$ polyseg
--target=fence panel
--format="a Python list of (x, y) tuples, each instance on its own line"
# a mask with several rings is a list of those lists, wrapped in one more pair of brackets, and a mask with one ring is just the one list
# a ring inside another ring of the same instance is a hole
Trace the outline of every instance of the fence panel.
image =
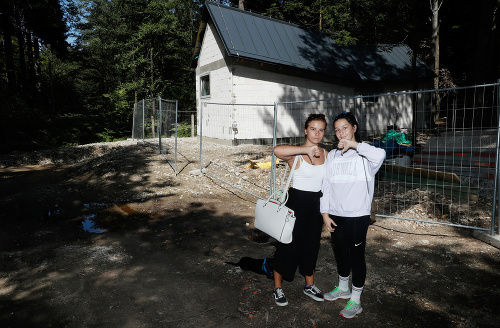
[(274, 111), (274, 105), (265, 105), (223, 104), (203, 102), (200, 107), (198, 131), (200, 139), (200, 169), (211, 177), (256, 197), (264, 198), (268, 196), (271, 170)]
[[(285, 166), (272, 155), (273, 145), (286, 144), (301, 145), (304, 141), (304, 123), (310, 113), (324, 113), (329, 123), (322, 145), (329, 150), (337, 146), (331, 119), (340, 112), (351, 111), (356, 115), (363, 140), (387, 151), (387, 159), (376, 178), (375, 197), (378, 216), (409, 220), (413, 222), (428, 222), (482, 230), (494, 231), (497, 194), (499, 139), (499, 115), (498, 104), (500, 97), (499, 83), (472, 87), (408, 92), (307, 101), (271, 104), (222, 104), (203, 102), (199, 109), (196, 128), (200, 144), (199, 156), (200, 168), (210, 176), (257, 197), (266, 198), (273, 189)], [(156, 131), (161, 150), (177, 174), (177, 139), (171, 135), (185, 125), (186, 119), (179, 120), (179, 113), (170, 101), (152, 101), (145, 99), (134, 106), (133, 136), (137, 139), (154, 140)]]
[(191, 162), (183, 153), (179, 151), (179, 138), (195, 136), (197, 128), (195, 111), (182, 111), (178, 109), (178, 104), (177, 100), (167, 100), (158, 98), (152, 99), (144, 99), (134, 105), (133, 121), (132, 138), (138, 140), (152, 144), (159, 149), (160, 154), (166, 159), (176, 175)]
[(177, 152), (177, 145), (178, 147), (176, 131), (177, 133), (177, 116), (178, 110), (177, 101), (173, 100), (166, 100), (159, 98), (158, 100), (158, 114), (157, 114), (159, 123), (158, 126), (158, 145), (160, 153), (165, 158), (176, 174), (178, 173)]
[(146, 142), (155, 144), (158, 143), (157, 135), (158, 125), (158, 112), (159, 104), (158, 99), (144, 99), (134, 105), (133, 126), (132, 138)]
[[(331, 119), (340, 112), (349, 111), (356, 115), (363, 140), (387, 150), (387, 160), (377, 176), (375, 194), (378, 216), (444, 224), (482, 230), (492, 229), (492, 212), (495, 190), (495, 169), (497, 164), (498, 112), (498, 84), (463, 88), (400, 93), (297, 102), (281, 103), (277, 104), (276, 144), (302, 144), (304, 140), (303, 124), (310, 113), (324, 113), (330, 123), (325, 134), (323, 146), (328, 149), (336, 147)], [(279, 164), (276, 176), (280, 175)]]

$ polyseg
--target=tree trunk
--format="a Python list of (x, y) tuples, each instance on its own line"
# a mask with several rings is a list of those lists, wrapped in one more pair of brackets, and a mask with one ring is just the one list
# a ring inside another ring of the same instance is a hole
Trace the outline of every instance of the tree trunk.
[(24, 33), (26, 41), (26, 52), (28, 68), (27, 69), (27, 82), (30, 92), (34, 90), (35, 88), (35, 69), (34, 58), (33, 49), (32, 34), (30, 30), (26, 29)]
[(4, 44), (5, 62), (7, 78), (9, 87), (13, 90), (17, 84), (14, 66), (14, 50), (12, 44), (12, 34), (13, 30), (12, 17), (12, 9), (6, 1), (1, 3), (1, 8), (4, 16), (0, 20), (2, 25), (2, 29), (4, 38)]
[(41, 75), (41, 71), (40, 50), (38, 37), (34, 35), (33, 37), (34, 53), (34, 60), (35, 80), (35, 87), (37, 91), (41, 91), (41, 83), (40, 79)]
[(52, 65), (50, 57), (49, 56), (48, 69), (49, 80), (50, 92), (50, 99), (51, 107), (54, 114), (55, 112), (55, 101), (53, 85)]
[(150, 87), (151, 93), (151, 97), (154, 97), (154, 73), (153, 56), (153, 47), (151, 47), (150, 52), (151, 58), (150, 56), (150, 61), (151, 79), (151, 89)]
[(25, 50), (25, 43), (23, 31), (23, 26), (22, 26), (20, 14), (16, 8), (14, 14), (16, 25), (16, 35), (18, 42), (18, 54), (19, 70), (18, 83), (21, 88), (26, 88), (26, 61), (25, 63), (26, 58), (24, 48)]
[(475, 21), (474, 32), (471, 36), (471, 56), (473, 59), (469, 69), (468, 75), (472, 76), (472, 83), (477, 84), (494, 82), (498, 79), (500, 71), (493, 70), (492, 66), (499, 62), (498, 54), (495, 50), (495, 45), (499, 48), (499, 27), (500, 20), (498, 17), (500, 9), (500, 0), (498, 1), (480, 1), (477, 3), (478, 9), (478, 14)]
[(322, 31), (322, 7), (320, 2), (319, 20), (319, 31)]
[[(417, 140), (417, 118), (418, 120), (417, 111), (418, 110), (417, 103), (418, 99), (417, 98), (417, 93), (413, 93), (412, 96), (412, 138), (413, 146), (416, 146)], [(411, 61), (412, 65), (412, 74), (413, 86), (413, 90), (416, 91), (418, 90), (418, 77), (416, 65), (416, 60), (417, 60), (416, 56), (415, 47), (412, 47), (412, 57)]]
[(238, 8), (242, 10), (244, 10), (244, 0), (239, 0)]
[[(434, 60), (432, 66), (432, 68), (436, 75), (434, 78), (434, 89), (439, 89), (439, 17), (438, 15), (441, 4), (439, 0), (431, 0), (432, 22), (432, 34), (431, 51), (431, 55)], [(433, 123), (435, 123), (439, 120), (440, 98), (438, 92), (434, 92), (433, 96), (432, 109), (432, 113)]]

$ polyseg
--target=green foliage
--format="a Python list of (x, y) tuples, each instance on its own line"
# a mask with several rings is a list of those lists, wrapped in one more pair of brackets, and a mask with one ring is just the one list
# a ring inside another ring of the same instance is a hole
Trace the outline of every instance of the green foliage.
[[(191, 137), (191, 123), (187, 122), (182, 122), (178, 124), (177, 131), (177, 137)], [(175, 133), (175, 128), (174, 128), (170, 130), (171, 133)], [(195, 137), (196, 135), (196, 127), (195, 130)]]
[[(0, 50), (0, 136), (4, 142), (0, 144), (0, 151), (32, 149), (62, 145), (114, 140), (130, 136), (133, 103), (141, 99), (158, 97), (177, 100), (181, 111), (195, 108), (195, 75), (189, 68), (201, 17), (201, 0), (53, 0), (25, 1), (5, 0), (0, 2), (0, 28), (2, 43)], [(340, 44), (349, 45), (371, 43), (406, 43), (425, 58), (430, 58), (428, 45), (431, 36), (429, 0), (245, 0), (245, 9), (330, 34)], [(440, 18), (441, 68), (449, 71), (450, 80), (460, 80), (461, 85), (496, 81), (500, 73), (500, 40), (498, 33), (500, 10), (498, 0), (471, 1), (467, 0), (441, 0)], [(178, 131), (179, 136), (190, 136), (190, 123), (180, 123)], [(68, 27), (76, 38), (70, 47), (66, 42)], [(237, 5), (238, 0), (220, 0), (221, 3)]]

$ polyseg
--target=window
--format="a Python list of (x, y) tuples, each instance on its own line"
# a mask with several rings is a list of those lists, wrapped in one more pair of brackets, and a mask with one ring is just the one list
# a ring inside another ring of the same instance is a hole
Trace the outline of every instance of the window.
[(200, 79), (200, 96), (203, 97), (209, 97), (210, 95), (210, 76), (208, 73), (207, 75), (201, 76)]
[(363, 103), (379, 103), (379, 97), (377, 96), (367, 96), (369, 97), (365, 97), (361, 98), (363, 99)]

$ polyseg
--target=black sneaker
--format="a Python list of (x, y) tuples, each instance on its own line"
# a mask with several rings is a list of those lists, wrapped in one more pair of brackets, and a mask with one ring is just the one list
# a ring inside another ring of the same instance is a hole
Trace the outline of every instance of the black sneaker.
[(306, 286), (304, 289), (304, 294), (305, 294), (313, 299), (317, 301), (324, 301), (324, 297), (321, 291), (313, 284), (314, 285)]
[(282, 289), (283, 288), (275, 288), (277, 289), (273, 290), (273, 294), (275, 302), (278, 306), (284, 306), (288, 305), (288, 302)]

